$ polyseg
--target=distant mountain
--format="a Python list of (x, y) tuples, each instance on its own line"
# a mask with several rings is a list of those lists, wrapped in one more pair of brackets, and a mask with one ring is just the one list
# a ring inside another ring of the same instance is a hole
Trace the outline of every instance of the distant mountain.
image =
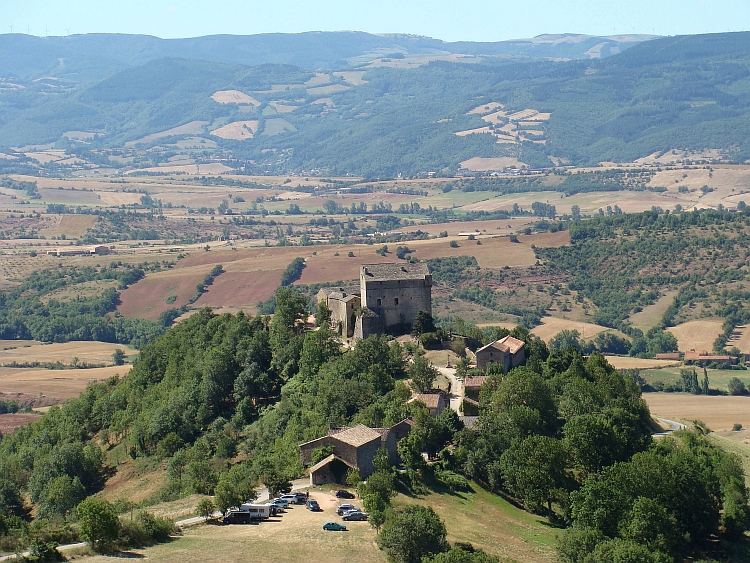
[(250, 66), (265, 64), (289, 64), (312, 70), (341, 70), (393, 52), (405, 55), (447, 53), (544, 59), (574, 59), (603, 58), (620, 52), (653, 36), (596, 37), (571, 34), (490, 43), (460, 42), (451, 43), (431, 38), (404, 34), (377, 35), (361, 32), (310, 32), (295, 34), (262, 34), (246, 36), (220, 35), (181, 39), (162, 39), (150, 36), (117, 34), (92, 34), (44, 38), (15, 33), (0, 35), (0, 77), (30, 80), (47, 76), (67, 79), (73, 82), (100, 80), (120, 70), (134, 66), (139, 66), (156, 59), (175, 57), (212, 62)]
[[(460, 163), (475, 157), (512, 159), (540, 168), (562, 159), (575, 164), (633, 160), (659, 151), (715, 149), (726, 160), (743, 163), (750, 158), (750, 32), (661, 38), (637, 43), (622, 53), (601, 59), (554, 61), (544, 56), (523, 55), (521, 45), (509, 57), (496, 50), (492, 55), (478, 56), (456, 47), (458, 55), (431, 47), (433, 40), (403, 36), (382, 37), (363, 34), (337, 34), (338, 38), (362, 37), (379, 57), (359, 60), (357, 68), (345, 57), (360, 52), (345, 41), (333, 49), (330, 34), (316, 34), (329, 42), (329, 54), (302, 53), (298, 56), (344, 61), (337, 72), (316, 72), (291, 64), (248, 65), (181, 58), (159, 58), (136, 65), (159, 49), (126, 49), (114, 63), (103, 46), (96, 59), (123, 68), (101, 80), (77, 84), (70, 74), (40, 79), (0, 78), (0, 148), (52, 142), (63, 148), (74, 145), (75, 132), (88, 132), (87, 148), (138, 147), (151, 150), (148, 159), (181, 150), (176, 141), (187, 136), (203, 138), (203, 144), (243, 160), (256, 172), (284, 172), (317, 169), (325, 173), (389, 177), (430, 172), (455, 173)], [(540, 54), (606, 51), (582, 36), (545, 36), (523, 43), (523, 49)], [(275, 56), (294, 60), (288, 43), (286, 51), (264, 55), (228, 53), (227, 58)], [(80, 72), (92, 76), (107, 65), (80, 65)], [(394, 47), (410, 42), (412, 50), (405, 54)]]

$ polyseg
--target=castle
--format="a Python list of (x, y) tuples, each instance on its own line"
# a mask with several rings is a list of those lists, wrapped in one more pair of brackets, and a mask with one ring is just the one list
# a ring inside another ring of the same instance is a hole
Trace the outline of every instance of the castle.
[(360, 267), (360, 286), (322, 288), (318, 294), (318, 302), (325, 302), (331, 312), (331, 324), (344, 338), (363, 339), (372, 334), (400, 334), (410, 331), (418, 311), (425, 311), (431, 314), (431, 296), (432, 278), (426, 263), (397, 263), (365, 264)]

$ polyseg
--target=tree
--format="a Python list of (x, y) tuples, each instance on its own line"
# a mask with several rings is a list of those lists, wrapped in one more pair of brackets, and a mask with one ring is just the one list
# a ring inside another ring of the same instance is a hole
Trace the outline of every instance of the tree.
[(119, 366), (124, 365), (125, 361), (125, 354), (123, 350), (118, 348), (119, 349), (116, 349), (112, 356), (113, 361), (114, 365)]
[(702, 383), (702, 391), (704, 395), (708, 395), (710, 390), (709, 385), (709, 379), (707, 371), (705, 367), (704, 368), (704, 377)]
[(424, 356), (417, 356), (409, 367), (408, 374), (411, 381), (411, 386), (416, 392), (425, 393), (431, 390), (435, 381), (438, 377), (439, 373)]
[(500, 466), (505, 484), (509, 491), (532, 510), (538, 509), (546, 504), (550, 520), (552, 517), (552, 502), (560, 489), (564, 489), (566, 482), (565, 468), (566, 460), (566, 455), (561, 442), (553, 438), (545, 436), (532, 436), (519, 443), (514, 444), (500, 456)]
[(120, 527), (118, 518), (111, 504), (106, 500), (90, 497), (80, 503), (77, 508), (81, 537), (91, 545), (93, 550), (97, 552), (105, 552), (110, 549), (114, 541), (118, 538)]
[(549, 348), (552, 350), (566, 351), (571, 346), (580, 350), (580, 334), (576, 329), (570, 330), (565, 329), (561, 331), (552, 338), (549, 342)]
[(446, 552), (440, 553), (429, 559), (422, 560), (426, 563), (498, 563), (499, 559), (484, 552), (485, 551), (475, 549), (469, 544), (457, 544)]
[(361, 475), (357, 469), (350, 468), (347, 474), (346, 479), (346, 483), (349, 487), (353, 488), (357, 488), (357, 487), (362, 481)]
[(315, 327), (328, 327), (331, 321), (332, 311), (328, 306), (324, 299), (318, 302), (317, 311), (315, 319)]
[(411, 334), (416, 337), (418, 337), (424, 333), (431, 333), (436, 331), (434, 320), (431, 314), (425, 311), (420, 310), (415, 316)]
[(621, 461), (625, 452), (622, 444), (612, 427), (602, 415), (590, 414), (585, 414), (569, 419), (563, 428), (563, 434), (565, 438), (565, 444), (576, 466), (583, 470), (583, 475), (598, 472), (602, 467), (610, 465), (616, 461)]
[(571, 208), (571, 213), (573, 220), (578, 221), (581, 217), (581, 211), (580, 206), (574, 204)]
[(378, 538), (378, 545), (397, 563), (421, 563), (423, 557), (443, 552), (448, 550), (445, 525), (431, 507), (413, 505), (405, 507), (402, 511), (394, 512), (388, 517)]
[(204, 497), (199, 502), (196, 510), (198, 515), (206, 519), (207, 520), (212, 517), (216, 509), (216, 507), (211, 499)]
[(85, 491), (80, 480), (77, 476), (71, 479), (67, 474), (53, 479), (45, 486), (40, 499), (37, 517), (51, 519), (55, 516), (63, 517), (79, 503), (85, 496)]
[(745, 395), (747, 391), (746, 387), (743, 381), (736, 377), (733, 377), (728, 380), (727, 387), (729, 394), (734, 396)]

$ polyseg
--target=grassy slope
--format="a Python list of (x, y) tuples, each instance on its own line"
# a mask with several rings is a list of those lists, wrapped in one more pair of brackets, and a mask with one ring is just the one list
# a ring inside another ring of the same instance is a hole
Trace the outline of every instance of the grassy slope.
[[(325, 511), (312, 514), (299, 505), (294, 507), (281, 517), (258, 525), (244, 526), (197, 526), (185, 529), (183, 536), (170, 543), (135, 551), (140, 556), (165, 563), (207, 563), (246, 560), (252, 554), (263, 554), (263, 560), (272, 563), (286, 563), (324, 559), (330, 563), (364, 562), (385, 562), (385, 555), (376, 547), (376, 531), (365, 522), (350, 522), (346, 533), (322, 532), (322, 522), (340, 519), (331, 510), (336, 501), (330, 494), (314, 489), (312, 496), (318, 499)], [(548, 563), (554, 561), (554, 546), (556, 531), (546, 525), (543, 519), (520, 510), (508, 502), (475, 486), (473, 492), (459, 495), (432, 494), (416, 499), (399, 495), (394, 501), (395, 507), (416, 503), (432, 506), (446, 523), (449, 541), (469, 542), (507, 561)], [(194, 496), (184, 500), (150, 507), (149, 511), (171, 517), (185, 518), (191, 514), (191, 506), (197, 504), (198, 497)], [(98, 556), (87, 560), (91, 563), (107, 562), (108, 558)]]

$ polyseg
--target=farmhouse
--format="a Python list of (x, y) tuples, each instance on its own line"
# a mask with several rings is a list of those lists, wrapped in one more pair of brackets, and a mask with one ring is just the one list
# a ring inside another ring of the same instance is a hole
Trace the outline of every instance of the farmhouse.
[(419, 311), (431, 312), (431, 296), (432, 278), (425, 263), (397, 263), (371, 264), (362, 265), (360, 269), (360, 283), (358, 287), (324, 288), (318, 294), (318, 302), (324, 301), (331, 310), (331, 325), (345, 338), (363, 339), (372, 334), (401, 334), (410, 330)]
[(392, 465), (400, 462), (396, 448), (399, 441), (409, 434), (414, 421), (407, 419), (389, 428), (371, 428), (361, 424), (347, 428), (330, 428), (327, 435), (299, 445), (302, 465), (311, 465), (313, 451), (323, 447), (332, 447), (333, 453), (309, 468), (311, 485), (342, 482), (349, 469), (357, 469), (362, 478), (366, 478), (374, 472), (373, 460), (378, 450), (384, 450), (388, 452)]
[(449, 402), (446, 396), (443, 392), (433, 392), (431, 393), (419, 393), (414, 395), (408, 402), (420, 401), (427, 407), (431, 416), (437, 418), (449, 404)]
[(703, 366), (711, 363), (722, 364), (729, 366), (733, 365), (737, 363), (737, 359), (728, 355), (715, 355), (709, 354), (709, 352), (705, 350), (691, 350), (686, 352), (685, 352), (683, 360), (688, 364), (697, 364)]
[(505, 373), (514, 368), (522, 364), (525, 358), (524, 342), (511, 336), (507, 336), (477, 350), (476, 355), (477, 369), (485, 369), (489, 363), (496, 363), (502, 365)]

